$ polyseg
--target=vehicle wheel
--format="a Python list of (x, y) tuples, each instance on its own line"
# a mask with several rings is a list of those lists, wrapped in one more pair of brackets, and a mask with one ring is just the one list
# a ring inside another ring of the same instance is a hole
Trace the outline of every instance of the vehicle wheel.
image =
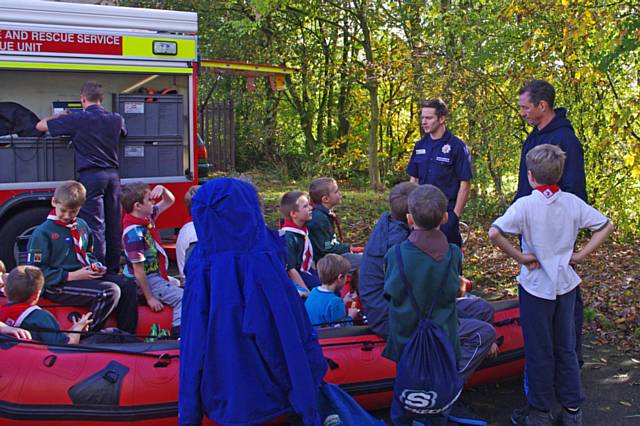
[[(45, 220), (51, 208), (47, 207), (34, 207), (19, 213), (11, 217), (2, 227), (0, 231), (1, 238), (0, 243), (0, 257), (4, 262), (8, 271), (18, 264), (21, 237), (29, 237), (35, 228)], [(22, 250), (26, 249), (25, 245)]]

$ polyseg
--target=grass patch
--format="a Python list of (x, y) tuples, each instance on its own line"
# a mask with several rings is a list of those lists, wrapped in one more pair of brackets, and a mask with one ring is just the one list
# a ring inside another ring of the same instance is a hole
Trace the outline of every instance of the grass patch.
[(584, 321), (589, 322), (593, 322), (596, 318), (597, 313), (594, 309), (587, 307), (588, 308), (584, 308), (583, 315)]

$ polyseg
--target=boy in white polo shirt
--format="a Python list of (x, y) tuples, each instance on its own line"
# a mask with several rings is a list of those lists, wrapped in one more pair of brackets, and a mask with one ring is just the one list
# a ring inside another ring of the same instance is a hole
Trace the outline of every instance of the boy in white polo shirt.
[[(581, 386), (577, 356), (575, 350), (575, 328), (574, 313), (576, 288), (581, 281), (571, 265), (580, 262), (604, 242), (613, 230), (613, 226), (606, 217), (573, 194), (561, 191), (557, 185), (564, 167), (565, 154), (558, 146), (543, 144), (532, 149), (526, 156), (529, 183), (534, 189), (530, 195), (519, 199), (490, 227), (489, 236), (492, 242), (522, 265), (518, 278), (521, 322), (525, 344), (525, 352), (528, 387), (527, 395), (528, 409), (516, 411), (512, 417), (514, 424), (544, 426), (552, 424), (551, 409), (556, 399), (562, 406), (560, 425), (582, 425), (582, 414), (580, 407), (584, 399)], [(573, 252), (578, 231), (588, 227), (594, 234), (581, 251)], [(503, 234), (521, 235), (522, 251), (519, 251)]]

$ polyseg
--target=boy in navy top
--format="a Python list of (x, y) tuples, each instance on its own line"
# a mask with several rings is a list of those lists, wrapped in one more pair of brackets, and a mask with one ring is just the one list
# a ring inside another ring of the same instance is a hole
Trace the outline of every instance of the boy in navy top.
[(472, 174), (470, 153), (464, 142), (452, 134), (446, 127), (448, 109), (445, 103), (440, 99), (425, 100), (421, 105), (421, 120), (422, 128), (426, 135), (415, 146), (407, 170), (412, 182), (434, 185), (444, 192), (447, 199), (448, 222), (441, 226), (441, 230), (447, 237), (448, 241), (461, 247), (462, 241), (459, 230), (459, 220), (467, 202), (471, 185)]
[(308, 234), (307, 223), (311, 218), (312, 207), (306, 195), (300, 191), (291, 191), (284, 194), (281, 200), (280, 207), (284, 220), (280, 233), (284, 238), (287, 250), (286, 269), (289, 276), (294, 282), (298, 286), (308, 291), (320, 284), (315, 265), (313, 254), (313, 248)]
[(72, 137), (75, 154), (75, 167), (79, 180), (87, 189), (87, 199), (80, 213), (80, 217), (87, 222), (94, 235), (94, 254), (99, 261), (107, 266), (107, 271), (112, 274), (119, 273), (120, 247), (120, 229), (121, 211), (119, 198), (120, 188), (118, 153), (119, 136), (126, 133), (123, 119), (120, 115), (108, 112), (101, 105), (104, 95), (101, 83), (88, 80), (81, 89), (80, 100), (84, 111), (79, 113), (61, 114), (41, 120), (35, 127), (40, 131), (48, 131), (53, 136), (67, 135)]
[[(352, 299), (349, 293), (343, 298), (338, 297), (336, 294), (345, 284), (351, 266), (347, 259), (336, 254), (328, 254), (319, 261), (317, 265), (321, 285), (312, 289), (305, 303), (305, 307), (309, 316), (311, 323), (315, 326), (351, 325), (350, 321), (356, 317), (358, 313), (358, 309), (351, 305)], [(338, 323), (342, 321), (348, 321), (343, 323)]]
[[(581, 387), (578, 359), (575, 349), (575, 328), (574, 313), (576, 297), (575, 293), (580, 281), (572, 266), (580, 262), (604, 242), (613, 230), (613, 226), (606, 217), (573, 194), (562, 191), (557, 184), (562, 176), (565, 153), (556, 145), (542, 144), (527, 152), (526, 161), (528, 181), (534, 190), (531, 195), (518, 199), (503, 215), (494, 222), (489, 232), (492, 242), (523, 266), (518, 276), (521, 319), (525, 348), (528, 407), (514, 411), (511, 418), (514, 424), (544, 426), (552, 424), (551, 409), (556, 399), (562, 406), (560, 420), (562, 425), (583, 425), (580, 407), (584, 399)], [(578, 231), (584, 228), (594, 231), (591, 239), (579, 252), (573, 252)], [(502, 233), (521, 235), (522, 252), (514, 246)]]

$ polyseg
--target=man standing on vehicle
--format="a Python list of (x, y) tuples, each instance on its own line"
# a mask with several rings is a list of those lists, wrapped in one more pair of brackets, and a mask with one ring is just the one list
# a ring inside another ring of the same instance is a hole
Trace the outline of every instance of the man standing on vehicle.
[(426, 135), (416, 143), (407, 170), (410, 180), (419, 184), (431, 184), (441, 189), (448, 199), (448, 222), (440, 227), (441, 231), (446, 235), (449, 242), (461, 246), (462, 241), (459, 229), (459, 219), (463, 212), (469, 196), (472, 174), (470, 153), (465, 143), (445, 128), (449, 109), (442, 99), (432, 99), (421, 103), (421, 125)]
[(95, 81), (88, 81), (81, 88), (80, 96), (83, 112), (57, 115), (43, 119), (35, 127), (41, 131), (48, 131), (53, 136), (70, 135), (72, 139), (75, 152), (76, 173), (81, 183), (87, 188), (87, 198), (79, 216), (87, 222), (94, 236), (94, 255), (107, 267), (108, 273), (115, 274), (119, 273), (121, 208), (120, 203), (120, 180), (118, 172), (118, 145), (121, 132), (125, 133), (124, 120), (120, 115), (108, 112), (101, 106), (104, 96), (102, 85)]
[[(514, 200), (531, 194), (532, 190), (527, 177), (526, 156), (529, 151), (540, 144), (551, 144), (560, 147), (565, 153), (566, 157), (563, 173), (558, 185), (562, 191), (572, 193), (587, 203), (586, 183), (583, 148), (566, 116), (567, 112), (565, 108), (554, 109), (555, 89), (551, 84), (544, 80), (534, 80), (527, 83), (519, 92), (520, 115), (534, 128), (523, 143), (520, 163), (518, 189)], [(577, 287), (575, 309), (576, 347), (579, 363), (583, 364), (582, 351), (583, 302), (581, 296), (580, 287)]]

